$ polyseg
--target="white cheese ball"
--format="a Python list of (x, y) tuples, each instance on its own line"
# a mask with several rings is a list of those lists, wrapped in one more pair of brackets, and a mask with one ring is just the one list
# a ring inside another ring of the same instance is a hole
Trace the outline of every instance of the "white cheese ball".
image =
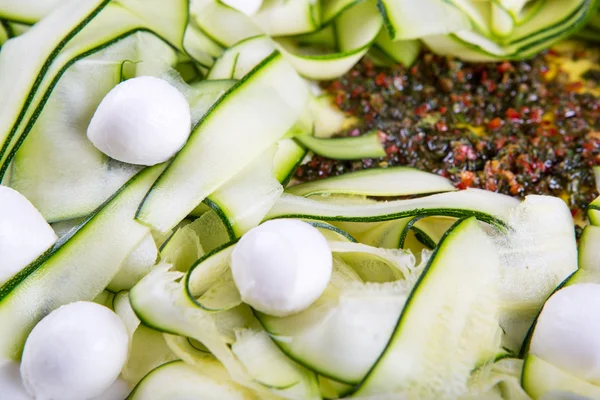
[(94, 146), (109, 157), (126, 163), (151, 166), (167, 161), (182, 148), (190, 134), (191, 128), (191, 118), (189, 105), (182, 93), (164, 80), (148, 76), (144, 76), (127, 80), (119, 84), (106, 95), (97, 109), (88, 127), (87, 136)]
[(23, 268), (33, 261), (53, 245), (57, 238), (54, 231), (34, 206), (22, 195), (16, 191), (5, 186), (0, 186), (0, 286), (7, 281)]
[(76, 302), (61, 307), (51, 313), (37, 324), (27, 339), (24, 349), (21, 367), (21, 375), (26, 390), (37, 400), (85, 400), (100, 395), (116, 380), (127, 359), (129, 342), (126, 329), (119, 317), (108, 308), (92, 302)]
[(565, 287), (554, 294), (545, 304), (537, 322), (530, 346), (530, 352), (559, 368), (591, 383), (600, 384), (600, 284), (586, 283)]
[(332, 254), (326, 239), (316, 228), (302, 221), (287, 219), (280, 219), (266, 222), (245, 234), (237, 244), (232, 254), (231, 265), (234, 280), (243, 301), (261, 312), (275, 316), (286, 316), (306, 309), (323, 293), (330, 279), (332, 270)]

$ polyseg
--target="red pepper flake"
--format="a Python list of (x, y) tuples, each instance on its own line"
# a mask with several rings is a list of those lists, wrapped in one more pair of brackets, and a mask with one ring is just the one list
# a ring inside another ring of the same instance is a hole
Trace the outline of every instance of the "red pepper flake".
[(498, 117), (497, 117), (489, 121), (487, 125), (488, 129), (492, 130), (496, 130), (502, 127), (504, 123), (504, 121)]
[(583, 87), (583, 83), (581, 81), (577, 81), (575, 82), (571, 82), (566, 85), (566, 90), (572, 92), (579, 92), (581, 91)]
[(506, 143), (508, 139), (505, 137), (500, 137), (495, 141), (496, 149), (499, 150), (503, 148)]
[(380, 73), (376, 76), (375, 81), (376, 85), (379, 86), (383, 86), (387, 87), (388, 86), (386, 76), (384, 73)]
[(437, 130), (441, 132), (445, 132), (448, 131), (448, 127), (445, 121), (443, 120), (439, 120), (435, 125)]
[(561, 54), (556, 50), (551, 48), (548, 50), (548, 54), (552, 56), (557, 56)]
[(470, 107), (472, 102), (471, 101), (471, 96), (468, 94), (464, 94), (461, 99), (462, 102), (466, 107)]
[(508, 108), (506, 111), (506, 117), (512, 120), (518, 120), (521, 118), (521, 114), (516, 110), (513, 108)]
[(394, 145), (388, 146), (385, 150), (387, 156), (391, 156), (398, 153), (399, 149), (396, 145), (392, 144)]
[(331, 83), (330, 88), (331, 91), (338, 91), (343, 89), (343, 85), (342, 84), (339, 80), (336, 80)]
[(335, 97), (335, 102), (337, 106), (341, 108), (342, 104), (343, 105), (345, 98), (346, 97), (344, 92), (339, 92)]
[(358, 98), (365, 90), (366, 89), (362, 86), (357, 86), (359, 87), (354, 88), (351, 93), (351, 97), (354, 98)]
[(531, 110), (530, 119), (530, 121), (536, 123), (540, 123), (542, 122), (542, 118), (544, 114), (544, 111), (540, 108), (536, 107)]
[(475, 152), (471, 147), (467, 145), (461, 144), (456, 147), (454, 151), (454, 156), (455, 160), (462, 162), (466, 160), (470, 160), (472, 161), (477, 159), (477, 156)]
[(441, 106), (440, 108), (439, 106), (439, 111), (441, 114), (445, 114), (447, 112), (447, 108), (443, 106)]
[(489, 80), (488, 80), (484, 82), (485, 87), (486, 87), (489, 93), (494, 92), (497, 86), (493, 81)]
[(423, 103), (423, 104), (415, 108), (415, 114), (418, 116), (422, 116), (426, 114), (430, 109), (430, 107), (428, 103)]
[(499, 64), (497, 68), (498, 72), (503, 73), (504, 73), (515, 70), (514, 69), (514, 68), (510, 62), (506, 61), (505, 61), (500, 64)]
[(457, 185), (458, 188), (462, 190), (472, 187), (473, 187), (475, 178), (475, 174), (473, 172), (469, 171), (461, 171), (460, 176), (461, 180), (460, 181)]

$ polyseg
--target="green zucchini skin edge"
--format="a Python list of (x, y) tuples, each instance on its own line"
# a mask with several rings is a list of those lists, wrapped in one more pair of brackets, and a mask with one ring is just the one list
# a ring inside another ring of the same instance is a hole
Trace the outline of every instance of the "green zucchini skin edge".
[(292, 214), (278, 215), (270, 219), (290, 218), (299, 219), (305, 219), (333, 221), (360, 222), (377, 222), (393, 220), (413, 216), (441, 216), (454, 217), (462, 219), (469, 217), (474, 217), (481, 221), (501, 229), (509, 229), (508, 225), (504, 221), (485, 213), (460, 209), (444, 208), (446, 209), (418, 209), (372, 217), (349, 217), (339, 216), (322, 218), (321, 216), (306, 214)]

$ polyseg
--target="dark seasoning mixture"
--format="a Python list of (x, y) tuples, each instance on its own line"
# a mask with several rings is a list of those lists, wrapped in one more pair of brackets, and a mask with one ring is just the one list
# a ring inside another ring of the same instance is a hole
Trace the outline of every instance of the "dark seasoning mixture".
[(591, 68), (577, 81), (568, 80), (568, 73), (555, 68), (559, 56), (572, 61), (587, 59), (597, 66), (600, 60), (599, 53), (579, 49), (560, 54), (554, 49), (528, 61), (481, 64), (470, 64), (425, 52), (413, 67), (378, 68), (366, 59), (338, 81), (324, 82), (323, 87), (342, 110), (358, 118), (361, 122), (341, 135), (357, 136), (372, 129), (378, 129), (388, 157), (380, 159), (366, 159), (358, 161), (334, 161), (317, 156), (296, 171), (298, 181), (307, 181), (361, 169), (397, 165), (411, 166), (448, 177), (460, 188), (476, 187), (520, 197), (530, 194), (550, 194), (565, 199), (575, 214), (586, 207), (597, 195), (592, 167), (600, 164), (600, 97), (588, 91), (600, 89), (600, 71)]

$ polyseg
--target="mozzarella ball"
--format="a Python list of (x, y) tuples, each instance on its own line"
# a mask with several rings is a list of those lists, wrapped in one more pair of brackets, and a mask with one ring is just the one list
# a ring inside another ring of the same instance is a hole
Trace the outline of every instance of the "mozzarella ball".
[(332, 270), (332, 253), (325, 238), (317, 229), (302, 221), (286, 219), (279, 219), (266, 222), (245, 234), (237, 244), (232, 254), (231, 267), (234, 280), (243, 301), (261, 312), (275, 316), (286, 316), (306, 309), (323, 293), (330, 279)]
[(5, 186), (0, 186), (0, 286), (7, 281), (24, 267), (33, 261), (53, 245), (57, 238), (54, 231), (34, 206), (22, 195), (16, 191)]
[(118, 316), (106, 307), (90, 302), (76, 302), (61, 307), (51, 313), (37, 324), (27, 339), (24, 349), (21, 366), (21, 375), (26, 390), (37, 400), (85, 400), (100, 395), (116, 380), (127, 359), (129, 342), (126, 329)]
[(126, 80), (115, 87), (106, 95), (98, 107), (88, 127), (87, 136), (94, 146), (109, 157), (126, 163), (151, 166), (167, 161), (182, 148), (190, 134), (191, 128), (191, 118), (189, 105), (182, 93), (165, 81), (154, 77), (145, 76)]
[(591, 383), (600, 384), (600, 284), (586, 283), (565, 287), (554, 294), (545, 304), (537, 322), (530, 346), (530, 352), (559, 368)]

